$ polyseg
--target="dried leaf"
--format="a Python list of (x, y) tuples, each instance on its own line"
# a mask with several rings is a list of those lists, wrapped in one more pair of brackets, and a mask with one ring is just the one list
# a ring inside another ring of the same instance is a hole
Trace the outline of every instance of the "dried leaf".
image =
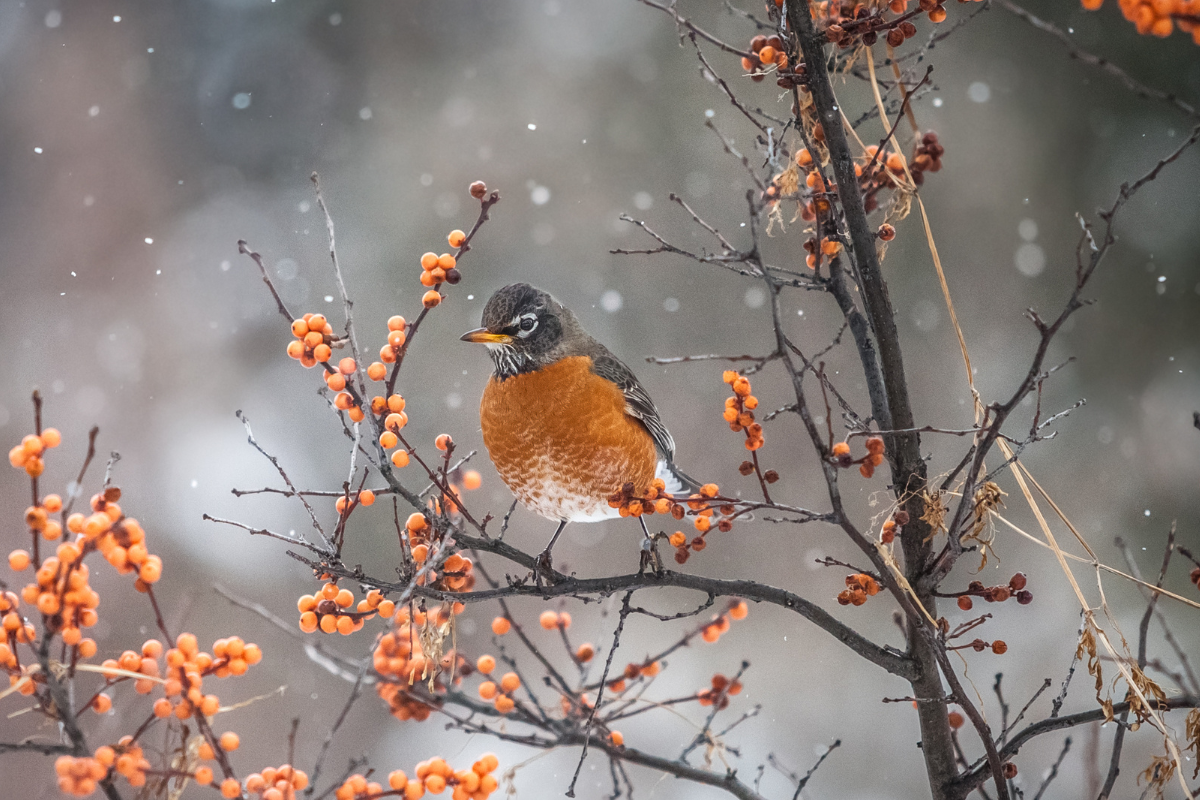
[(1187, 750), (1191, 750), (1195, 755), (1197, 762), (1193, 774), (1193, 781), (1200, 775), (1200, 709), (1193, 709), (1189, 712), (1186, 722), (1186, 738), (1188, 742)]

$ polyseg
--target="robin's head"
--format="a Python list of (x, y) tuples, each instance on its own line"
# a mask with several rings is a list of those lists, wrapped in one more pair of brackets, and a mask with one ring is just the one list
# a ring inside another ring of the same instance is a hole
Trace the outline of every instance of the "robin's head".
[(527, 284), (521, 283), (506, 286), (496, 291), (486, 304), (482, 316), (482, 327), (468, 332), (460, 338), (465, 341), (486, 344), (495, 363), (496, 375), (502, 379), (542, 368), (572, 353), (573, 346), (591, 341), (580, 327), (573, 314), (549, 294)]

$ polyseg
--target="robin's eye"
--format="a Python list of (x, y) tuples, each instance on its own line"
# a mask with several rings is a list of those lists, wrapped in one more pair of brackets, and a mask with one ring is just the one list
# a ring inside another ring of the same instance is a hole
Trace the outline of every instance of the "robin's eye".
[(533, 331), (537, 326), (538, 322), (536, 317), (531, 315), (522, 318), (519, 325), (520, 330), (523, 334), (527, 334)]

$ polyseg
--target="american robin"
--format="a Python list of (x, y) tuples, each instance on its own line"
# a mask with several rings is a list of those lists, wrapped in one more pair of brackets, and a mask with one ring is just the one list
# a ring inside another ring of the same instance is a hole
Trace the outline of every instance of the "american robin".
[(559, 527), (538, 562), (549, 569), (551, 549), (568, 522), (594, 522), (619, 516), (619, 509), (611, 507), (607, 499), (629, 482), (638, 496), (643, 496), (658, 477), (672, 494), (699, 486), (673, 464), (675, 445), (654, 403), (629, 368), (583, 329), (573, 313), (547, 293), (522, 282), (498, 289), (483, 308), (482, 327), (465, 333), (461, 340), (486, 344), (496, 368), (483, 393), (480, 409), (483, 439), (499, 475), (524, 506), (542, 516), (559, 521)]

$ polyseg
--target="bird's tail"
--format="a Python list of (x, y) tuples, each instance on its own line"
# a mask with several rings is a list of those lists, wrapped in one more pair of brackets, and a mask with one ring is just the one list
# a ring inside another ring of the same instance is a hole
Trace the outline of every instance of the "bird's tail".
[(702, 484), (681, 470), (671, 460), (663, 459), (658, 462), (656, 476), (664, 481), (666, 487), (666, 491), (674, 495), (698, 492)]

